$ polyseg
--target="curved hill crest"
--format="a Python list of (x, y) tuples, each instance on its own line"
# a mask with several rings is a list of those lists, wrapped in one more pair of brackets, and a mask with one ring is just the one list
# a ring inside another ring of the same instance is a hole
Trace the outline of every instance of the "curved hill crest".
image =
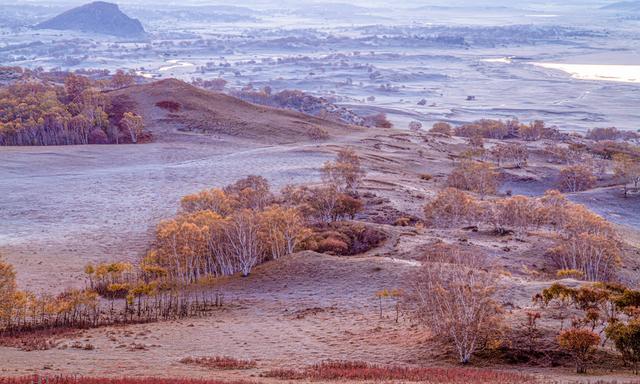
[(166, 79), (145, 84), (133, 86), (109, 92), (114, 107), (119, 111), (133, 111), (143, 117), (146, 126), (156, 140), (173, 140), (186, 134), (202, 134), (202, 137), (219, 137), (232, 138), (264, 144), (279, 144), (321, 140), (331, 137), (338, 137), (346, 133), (361, 130), (362, 128), (319, 118), (299, 112), (252, 104), (226, 94), (208, 91), (176, 79)]

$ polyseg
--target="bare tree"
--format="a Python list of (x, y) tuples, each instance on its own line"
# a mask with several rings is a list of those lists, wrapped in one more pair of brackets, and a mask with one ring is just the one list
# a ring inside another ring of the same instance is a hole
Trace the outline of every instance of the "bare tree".
[(492, 331), (496, 331), (499, 309), (493, 297), (496, 285), (496, 276), (487, 270), (487, 260), (482, 256), (453, 251), (444, 262), (429, 262), (424, 264), (413, 283), (413, 287), (419, 316), (426, 321), (434, 334), (453, 345), (462, 364), (467, 364), (475, 352), (482, 347)]
[(359, 155), (352, 148), (344, 148), (339, 151), (336, 160), (332, 162), (326, 162), (321, 169), (323, 180), (332, 185), (339, 191), (355, 194), (362, 180), (366, 174), (362, 166)]
[(597, 179), (593, 174), (593, 170), (589, 167), (584, 165), (574, 165), (562, 169), (560, 173), (558, 183), (562, 191), (571, 192), (577, 192), (589, 189), (595, 186)]
[(640, 182), (640, 162), (637, 158), (624, 154), (617, 154), (613, 156), (615, 166), (614, 170), (616, 177), (624, 183), (624, 195), (627, 196), (628, 191), (627, 184), (633, 184), (633, 188), (637, 189)]

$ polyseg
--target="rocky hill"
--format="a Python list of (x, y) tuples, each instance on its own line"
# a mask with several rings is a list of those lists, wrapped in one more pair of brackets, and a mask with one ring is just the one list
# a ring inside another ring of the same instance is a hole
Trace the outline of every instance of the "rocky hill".
[(116, 4), (109, 3), (100, 1), (96, 1), (82, 6), (71, 9), (53, 18), (36, 25), (35, 28), (40, 29), (69, 30), (96, 33), (129, 38), (140, 38), (145, 36), (145, 31), (139, 20), (131, 18), (122, 12)]

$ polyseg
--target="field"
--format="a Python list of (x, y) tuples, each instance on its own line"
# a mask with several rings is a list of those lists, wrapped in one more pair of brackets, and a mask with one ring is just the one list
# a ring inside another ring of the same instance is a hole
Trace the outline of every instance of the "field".
[[(414, 319), (402, 313), (396, 323), (394, 302), (383, 302), (382, 319), (376, 292), (382, 289), (407, 288), (411, 274), (420, 264), (420, 257), (435, 239), (461, 236), (490, 254), (510, 276), (504, 278), (500, 296), (514, 309), (514, 315), (531, 306), (531, 297), (548, 284), (545, 274), (531, 274), (530, 270), (546, 270), (542, 256), (545, 240), (532, 235), (524, 241), (464, 231), (453, 233), (380, 224), (390, 238), (383, 245), (359, 256), (343, 257), (306, 252), (261, 265), (248, 277), (219, 282), (214, 289), (224, 294), (225, 306), (205, 317), (161, 323), (84, 330), (78, 334), (52, 338), (54, 349), (29, 352), (0, 347), (4, 373), (19, 376), (36, 372), (92, 376), (149, 376), (168, 369), (175, 376), (202, 378), (212, 374), (209, 369), (180, 363), (185, 357), (224, 356), (257, 361), (257, 366), (246, 370), (214, 371), (216, 378), (249, 379), (271, 369), (299, 368), (330, 359), (414, 366), (448, 366), (456, 364)], [(319, 183), (319, 168), (340, 146), (354, 147), (364, 159), (368, 173), (361, 191), (372, 193), (388, 202), (380, 206), (368, 204), (365, 213), (372, 220), (393, 221), (394, 215), (421, 215), (421, 201), (433, 194), (452, 167), (450, 152), (465, 142), (461, 138), (427, 137), (401, 130), (371, 129), (320, 142), (267, 146), (229, 135), (201, 136), (183, 132), (156, 131), (156, 142), (142, 145), (8, 148), (2, 176), (2, 210), (9, 213), (2, 235), (4, 256), (16, 267), (20, 286), (35, 290), (57, 291), (67, 287), (84, 285), (83, 268), (85, 264), (113, 260), (114, 256), (135, 262), (147, 248), (158, 220), (174, 215), (180, 196), (209, 187), (224, 185), (249, 174), (263, 174), (276, 188), (290, 183)], [(525, 173), (513, 178), (513, 187), (527, 188), (527, 175), (535, 177), (541, 191), (554, 185), (549, 181), (555, 170), (542, 159), (532, 158)], [(629, 282), (635, 281), (636, 260), (626, 259), (623, 272)], [(627, 227), (629, 244), (637, 242), (637, 232)], [(421, 180), (419, 176), (427, 171), (435, 177), (432, 181)], [(476, 362), (481, 366), (496, 366), (490, 359)]]
[[(589, 356), (588, 374), (575, 374), (573, 355), (558, 346), (558, 328), (575, 326), (605, 333), (603, 317), (581, 325), (583, 308), (542, 305), (536, 295), (560, 282), (568, 290), (586, 286), (584, 273), (555, 265), (553, 247), (561, 241), (570, 242), (576, 233), (561, 233), (569, 219), (552, 215), (572, 211), (565, 204), (534, 223), (516, 223), (517, 212), (500, 218), (500, 204), (517, 195), (538, 209), (547, 190), (563, 188), (562, 172), (573, 166), (589, 166), (589, 186), (565, 193), (567, 201), (582, 204), (612, 224), (594, 224), (617, 249), (613, 280), (635, 290), (639, 285), (640, 209), (636, 187), (626, 198), (619, 173), (620, 159), (608, 153), (617, 143), (582, 137), (590, 129), (614, 126), (629, 134), (625, 148), (637, 162), (638, 83), (635, 75), (637, 56), (637, 20), (598, 10), (599, 0), (592, 1), (588, 24), (571, 1), (550, 9), (538, 3), (481, 8), (425, 7), (389, 10), (336, 4), (289, 10), (241, 7), (165, 5), (146, 13), (143, 5), (129, 4), (122, 8), (142, 20), (150, 35), (147, 41), (126, 41), (85, 33), (31, 30), (26, 23), (34, 23), (60, 10), (58, 6), (0, 7), (8, 12), (0, 18), (0, 63), (45, 71), (38, 76), (56, 76), (58, 70), (131, 69), (136, 83), (103, 91), (118, 112), (130, 111), (141, 117), (151, 141), (139, 144), (40, 146), (0, 146), (0, 255), (15, 268), (18, 288), (40, 294), (56, 295), (88, 286), (85, 266), (122, 261), (138, 266), (143, 257), (162, 247), (157, 225), (180, 214), (182, 197), (207, 189), (222, 188), (253, 174), (265, 177), (275, 195), (290, 184), (320, 189), (333, 183), (325, 165), (350, 152), (362, 165), (364, 175), (356, 188), (357, 212), (343, 215), (343, 228), (314, 223), (304, 230), (338, 238), (349, 225), (375, 228), (384, 240), (363, 252), (341, 252), (306, 234), (318, 244), (255, 266), (247, 276), (220, 277), (205, 287), (222, 301), (193, 317), (76, 329), (39, 330), (19, 336), (0, 334), (0, 384), (24, 384), (37, 374), (51, 379), (51, 384), (145, 384), (178, 377), (186, 384), (317, 382), (531, 383), (631, 383), (637, 380), (610, 340)], [(416, 307), (416, 284), (426, 266), (445, 264), (457, 253), (489, 260), (476, 270), (496, 278), (490, 290), (501, 320), (489, 325), (492, 335), (464, 367), (456, 349), (424, 321)], [(467, 163), (499, 171), (497, 190), (468, 189), (479, 214), (452, 226), (431, 223), (425, 206), (453, 184), (451, 176)], [(521, 119), (515, 131), (498, 137), (428, 132), (434, 123), (444, 121), (456, 127), (483, 119)], [(627, 65), (621, 79), (571, 73), (571, 65)], [(531, 313), (542, 313), (535, 327), (536, 348), (526, 349), (520, 333), (528, 330)], [(504, 147), (526, 152), (523, 165), (495, 158)], [(293, 202), (293, 194), (273, 200), (285, 207), (307, 210), (315, 201)], [(538, 120), (546, 121), (545, 134), (528, 140), (521, 134)], [(113, 300), (102, 295), (98, 312), (113, 312)], [(120, 296), (117, 302), (127, 310), (135, 305), (135, 296)], [(366, 126), (374, 114), (394, 127)], [(0, 72), (0, 85), (11, 83), (10, 71)], [(552, 151), (566, 150), (566, 159)], [(219, 88), (205, 85), (215, 79)]]

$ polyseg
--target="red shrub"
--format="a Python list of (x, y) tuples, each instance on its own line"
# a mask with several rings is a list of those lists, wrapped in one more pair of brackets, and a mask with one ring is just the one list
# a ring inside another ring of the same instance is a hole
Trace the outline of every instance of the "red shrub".
[(327, 225), (320, 226), (315, 229), (315, 233), (311, 235), (307, 241), (308, 245), (303, 248), (313, 250), (319, 252), (330, 252), (339, 255), (354, 255), (366, 252), (378, 246), (388, 238), (385, 233), (374, 227), (360, 223), (346, 222), (335, 222)]
[(32, 384), (36, 383), (47, 384), (253, 384), (249, 381), (225, 381), (213, 379), (185, 379), (159, 378), (155, 377), (139, 378), (128, 377), (126, 378), (111, 378), (89, 377), (53, 376), (35, 376), (11, 377), (0, 377), (0, 384)]
[(33, 330), (27, 333), (15, 335), (6, 334), (0, 337), (0, 346), (16, 348), (26, 351), (43, 350), (47, 350), (53, 348), (59, 344), (59, 340), (66, 337), (76, 336), (80, 333), (77, 329), (63, 328), (50, 328), (48, 329)]
[(376, 365), (363, 362), (337, 361), (326, 361), (319, 364), (309, 366), (301, 370), (283, 369), (275, 369), (267, 372), (262, 376), (287, 380), (305, 379), (316, 380), (333, 380), (341, 382), (349, 380), (384, 381), (412, 381), (416, 382), (458, 384), (494, 383), (499, 384), (533, 383), (538, 382), (532, 377), (525, 374), (481, 369), (459, 368), (431, 368)]
[(338, 255), (342, 255), (347, 253), (349, 249), (349, 245), (345, 242), (337, 238), (333, 237), (329, 237), (319, 241), (317, 251), (321, 253), (332, 253)]
[(253, 360), (242, 360), (226, 356), (216, 356), (212, 357), (189, 357), (181, 359), (180, 362), (184, 364), (201, 366), (207, 368), (227, 370), (238, 370), (255, 368), (258, 364)]
[(90, 144), (109, 144), (109, 140), (106, 134), (102, 129), (97, 128), (90, 131), (88, 140)]
[(174, 101), (164, 100), (156, 103), (155, 105), (160, 108), (167, 110), (171, 112), (178, 112), (181, 108), (181, 107), (180, 103)]

